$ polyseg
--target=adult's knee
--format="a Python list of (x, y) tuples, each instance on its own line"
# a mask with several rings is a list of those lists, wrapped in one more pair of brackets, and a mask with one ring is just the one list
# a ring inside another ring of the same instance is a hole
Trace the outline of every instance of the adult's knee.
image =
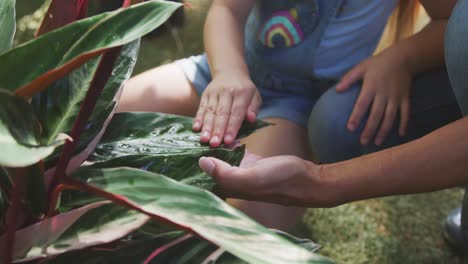
[(452, 86), (457, 100), (464, 115), (468, 115), (468, 50), (465, 45), (468, 43), (468, 0), (459, 0), (453, 12), (447, 27), (445, 47), (445, 52), (447, 68)]
[(308, 126), (309, 141), (316, 161), (323, 163), (330, 163), (348, 159), (355, 157), (361, 154), (361, 147), (359, 141), (359, 131), (355, 132), (350, 132), (346, 125), (355, 103), (360, 89), (359, 85), (355, 85), (350, 89), (343, 93), (337, 93), (333, 87), (323, 94), (317, 102), (310, 116)]

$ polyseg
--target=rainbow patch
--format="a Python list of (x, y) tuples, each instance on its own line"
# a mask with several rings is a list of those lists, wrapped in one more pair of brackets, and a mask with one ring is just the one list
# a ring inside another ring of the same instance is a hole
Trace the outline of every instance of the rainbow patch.
[(273, 13), (271, 17), (263, 26), (260, 32), (259, 37), (260, 42), (264, 45), (270, 48), (285, 47), (290, 47), (298, 44), (302, 42), (304, 38), (304, 35), (297, 21), (297, 13), (296, 9), (292, 9), (288, 11), (281, 11)]

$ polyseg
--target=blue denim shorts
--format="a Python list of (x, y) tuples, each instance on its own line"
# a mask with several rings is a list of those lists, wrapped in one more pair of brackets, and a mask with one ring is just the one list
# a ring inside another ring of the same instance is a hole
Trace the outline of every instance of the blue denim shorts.
[[(306, 128), (309, 116), (315, 104), (319, 97), (319, 93), (315, 96), (307, 96), (300, 94), (287, 91), (282, 91), (270, 89), (263, 87), (257, 87), (262, 97), (263, 103), (257, 116), (259, 119), (272, 118), (282, 118), (293, 122), (305, 128)], [(211, 81), (212, 79), (207, 59), (205, 55), (199, 55), (175, 61), (175, 64), (182, 69), (188, 79), (195, 88), (198, 94), (201, 95)]]

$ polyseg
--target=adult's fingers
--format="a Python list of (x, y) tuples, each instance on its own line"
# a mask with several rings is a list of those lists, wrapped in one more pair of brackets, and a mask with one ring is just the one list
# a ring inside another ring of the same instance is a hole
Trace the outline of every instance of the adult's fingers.
[(399, 131), (399, 135), (402, 136), (406, 135), (406, 133), (410, 118), (411, 107), (410, 106), (410, 102), (409, 95), (408, 97), (404, 97), (401, 103), (400, 110), (400, 118)]
[(227, 163), (215, 158), (202, 157), (199, 161), (200, 168), (208, 174), (212, 176), (223, 191), (227, 191), (229, 193), (243, 193), (247, 192), (256, 188), (258, 184), (250, 171), (250, 169), (237, 167), (232, 166)]
[(375, 134), (378, 127), (382, 119), (385, 110), (386, 104), (387, 103), (385, 98), (379, 96), (374, 98), (369, 116), (365, 127), (361, 135), (361, 144), (363, 145), (367, 145)]
[(343, 77), (340, 81), (336, 86), (336, 91), (339, 92), (343, 92), (349, 88), (352, 84), (362, 79), (364, 75), (366, 70), (365, 63), (363, 63), (356, 66), (343, 76)]
[(203, 143), (208, 143), (210, 140), (213, 129), (215, 114), (216, 109), (218, 104), (218, 97), (216, 96), (209, 96), (208, 99), (208, 103), (206, 109), (205, 107), (205, 112), (200, 140)]
[(394, 102), (389, 102), (385, 110), (384, 119), (382, 123), (375, 139), (375, 144), (378, 146), (382, 145), (389, 133), (394, 124), (398, 107), (397, 106)]
[(210, 141), (210, 147), (218, 147), (222, 142), (225, 132), (231, 110), (232, 102), (232, 98), (230, 94), (224, 94), (220, 96), (215, 114), (214, 121), (213, 132)]

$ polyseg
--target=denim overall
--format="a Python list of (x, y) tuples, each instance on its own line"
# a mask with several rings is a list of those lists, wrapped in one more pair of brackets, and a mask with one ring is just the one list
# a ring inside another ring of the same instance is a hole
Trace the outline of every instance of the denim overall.
[[(335, 84), (337, 80), (320, 80), (313, 75), (315, 53), (330, 22), (336, 15), (344, 0), (258, 0), (247, 21), (245, 28), (245, 57), (251, 77), (262, 97), (263, 102), (256, 118), (262, 119), (275, 117), (285, 119), (295, 123), (305, 128), (311, 111), (320, 95)], [(206, 54), (178, 60), (175, 63), (184, 73), (199, 95), (202, 94), (212, 79), (211, 73)]]
[(337, 14), (343, 0), (329, 0), (325, 1), (311, 0), (259, 0), (246, 24), (245, 37), (245, 54), (251, 77), (255, 84), (259, 87), (297, 94), (309, 97), (317, 97), (327, 89), (335, 82), (331, 80), (318, 80), (313, 73), (315, 52), (321, 41), (323, 35), (332, 18)]
[[(459, 105), (462, 113), (464, 117), (468, 116), (468, 50), (466, 46), (468, 42), (468, 0), (460, 0), (455, 7), (450, 20), (447, 26), (445, 45), (445, 57), (450, 79)], [(461, 229), (463, 237), (461, 238), (466, 244), (468, 241), (468, 187), (466, 187), (465, 194), (462, 206), (461, 217)], [(466, 253), (467, 248), (463, 248), (464, 252)]]

